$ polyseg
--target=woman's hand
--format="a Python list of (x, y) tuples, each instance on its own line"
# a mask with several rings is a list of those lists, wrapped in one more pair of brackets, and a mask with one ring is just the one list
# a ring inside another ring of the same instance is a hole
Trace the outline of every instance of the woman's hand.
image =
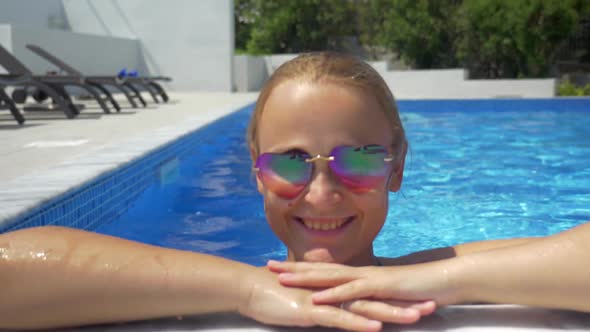
[(238, 309), (241, 314), (266, 324), (277, 325), (309, 327), (318, 325), (356, 331), (379, 331), (381, 327), (381, 322), (369, 319), (332, 305), (316, 305), (312, 303), (312, 291), (307, 289), (283, 287), (278, 281), (275, 274), (264, 269), (256, 269), (256, 272), (248, 276), (244, 282), (245, 292), (245, 297)]
[(396, 317), (395, 313), (411, 310), (417, 310), (421, 316), (427, 315), (433, 312), (436, 307), (458, 302), (457, 293), (446, 266), (439, 266), (437, 262), (433, 263), (401, 267), (351, 267), (332, 263), (278, 262), (270, 261), (268, 266), (270, 270), (276, 273), (280, 273), (278, 279), (282, 285), (296, 287), (331, 288), (315, 293), (312, 298), (314, 304), (335, 304), (346, 303), (350, 311), (358, 314), (385, 322), (397, 322), (391, 319)]
[(380, 301), (364, 301), (364, 303), (348, 303), (344, 306), (329, 304), (317, 304), (312, 301), (313, 290), (302, 288), (284, 287), (279, 283), (275, 274), (265, 270), (259, 270), (245, 282), (245, 287), (249, 288), (246, 298), (240, 306), (238, 311), (243, 315), (263, 323), (277, 325), (300, 326), (306, 327), (319, 325), (320, 326), (333, 327), (355, 331), (381, 331), (382, 322), (409, 323), (416, 322), (421, 316), (434, 311), (434, 303), (420, 304), (406, 309), (400, 308), (389, 312), (385, 315), (379, 314), (374, 308), (390, 308), (391, 305)]

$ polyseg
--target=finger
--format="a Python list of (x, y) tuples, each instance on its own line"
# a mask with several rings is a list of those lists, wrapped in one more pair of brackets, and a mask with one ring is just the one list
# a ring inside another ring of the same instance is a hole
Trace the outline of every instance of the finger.
[(420, 314), (420, 316), (424, 316), (432, 314), (436, 309), (436, 304), (434, 301), (430, 300), (420, 302), (412, 301), (385, 300), (378, 300), (395, 307), (417, 309)]
[(336, 307), (330, 306), (314, 306), (310, 311), (310, 318), (315, 324), (328, 327), (333, 327), (351, 331), (368, 332), (376, 332), (381, 330), (382, 324), (380, 321), (372, 320)]
[(267, 261), (267, 267), (274, 272), (293, 272), (291, 273), (299, 272), (303, 272), (308, 271), (313, 269), (316, 270), (328, 269), (339, 268), (344, 268), (347, 266), (337, 264), (329, 263), (323, 263), (315, 262), (317, 263), (303, 262), (282, 262), (271, 260)]
[(347, 302), (343, 307), (349, 311), (367, 318), (384, 322), (400, 324), (409, 324), (417, 322), (421, 316), (419, 310), (409, 307), (400, 307), (391, 305), (385, 302), (369, 300), (354, 300), (356, 301)]
[(347, 283), (315, 293), (312, 296), (313, 303), (318, 304), (340, 303), (355, 299), (374, 297), (382, 298), (387, 297), (387, 294), (376, 294), (375, 283), (371, 284), (368, 279), (357, 279)]
[(280, 273), (278, 276), (280, 283), (287, 286), (323, 287), (332, 287), (340, 285), (359, 278), (358, 274), (353, 270), (348, 271), (340, 269), (327, 269), (329, 270), (310, 271), (294, 273)]
[(419, 311), (421, 316), (426, 316), (431, 314), (436, 311), (437, 306), (435, 301), (429, 300), (430, 301), (425, 301), (420, 303), (416, 303), (411, 306), (411, 308), (415, 308)]

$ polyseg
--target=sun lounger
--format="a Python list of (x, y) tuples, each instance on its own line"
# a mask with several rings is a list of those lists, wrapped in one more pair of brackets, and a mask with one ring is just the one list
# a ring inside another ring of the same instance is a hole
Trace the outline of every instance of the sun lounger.
[[(137, 87), (149, 93), (154, 101), (154, 102), (158, 103), (157, 94), (161, 97), (162, 101), (167, 102), (169, 99), (165, 91), (161, 85), (156, 82), (157, 80), (162, 81), (170, 81), (170, 78), (161, 76), (155, 77), (106, 76), (85, 76), (82, 73), (55, 56), (44, 49), (36, 45), (29, 44), (26, 47), (30, 50), (53, 64), (68, 74), (68, 75), (82, 77), (88, 81), (91, 82), (102, 85), (109, 85), (121, 88), (127, 88), (133, 91), (135, 97), (145, 106), (146, 104), (141, 96)], [(131, 104), (131, 100), (128, 94), (125, 94), (130, 102)]]
[(138, 106), (134, 99), (137, 99), (145, 108), (147, 104), (136, 88), (123, 81), (116, 81), (112, 79), (105, 79), (97, 78), (90, 80), (77, 70), (62, 61), (53, 55), (36, 45), (27, 45), (27, 48), (36, 54), (58, 67), (69, 75), (85, 79), (89, 83), (100, 87), (105, 90), (108, 97), (117, 104), (116, 108), (119, 107), (112, 95), (104, 86), (111, 86), (123, 93), (133, 108), (137, 108)]
[(34, 87), (45, 94), (65, 113), (68, 118), (72, 118), (79, 114), (79, 110), (74, 104), (70, 95), (65, 88), (67, 86), (76, 86), (88, 92), (98, 103), (105, 113), (110, 113), (110, 110), (94, 87), (89, 84), (83, 79), (79, 77), (71, 76), (41, 75), (34, 75), (29, 69), (10, 53), (0, 44), (0, 66), (7, 70), (9, 74), (0, 74), (0, 85), (4, 89), (5, 86), (23, 86), (26, 92), (28, 87)]

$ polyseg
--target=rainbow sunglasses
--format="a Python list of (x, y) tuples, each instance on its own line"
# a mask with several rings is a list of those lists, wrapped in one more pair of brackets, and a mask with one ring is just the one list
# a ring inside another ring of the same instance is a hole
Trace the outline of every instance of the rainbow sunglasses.
[(264, 186), (281, 198), (292, 199), (298, 196), (308, 184), (312, 177), (315, 162), (319, 160), (327, 161), (330, 168), (339, 181), (350, 190), (356, 193), (365, 193), (373, 190), (382, 184), (384, 179), (389, 175), (393, 159), (393, 154), (389, 154), (386, 148), (379, 145), (372, 144), (359, 147), (347, 146), (338, 146), (333, 149), (328, 157), (320, 155), (313, 156), (301, 150), (292, 150), (282, 153), (263, 153), (257, 158), (253, 169)]

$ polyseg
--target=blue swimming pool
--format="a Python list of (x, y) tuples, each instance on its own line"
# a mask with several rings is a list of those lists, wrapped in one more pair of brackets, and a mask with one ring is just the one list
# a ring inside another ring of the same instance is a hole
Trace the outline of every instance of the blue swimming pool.
[[(445, 108), (421, 107), (411, 104), (400, 103), (401, 114), (410, 144), (402, 192), (390, 195), (390, 211), (387, 222), (376, 241), (376, 254), (383, 256), (397, 256), (419, 250), (475, 240), (511, 237), (548, 235), (590, 220), (590, 112), (578, 108), (549, 110), (531, 104), (516, 111), (509, 108), (491, 110), (473, 106), (468, 103), (446, 104)], [(283, 259), (287, 251), (267, 226), (262, 209), (262, 201), (256, 189), (244, 136), (252, 107), (248, 107), (199, 130), (202, 139), (180, 156), (170, 158), (159, 166), (156, 178), (130, 207), (128, 211), (112, 222), (98, 226), (96, 231), (152, 244), (214, 254), (258, 265), (264, 264), (268, 258)]]

